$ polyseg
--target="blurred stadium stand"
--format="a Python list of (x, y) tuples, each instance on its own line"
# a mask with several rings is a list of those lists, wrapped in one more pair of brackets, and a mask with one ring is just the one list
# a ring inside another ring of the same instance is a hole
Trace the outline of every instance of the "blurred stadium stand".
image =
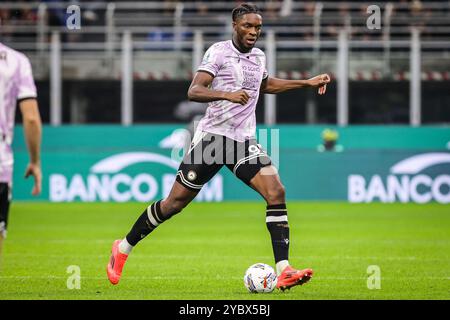
[[(134, 123), (186, 121), (174, 115), (177, 104), (186, 99), (186, 92), (192, 75), (196, 32), (202, 32), (203, 51), (214, 42), (229, 39), (231, 35), (231, 9), (241, 1), (48, 1), (36, 2), (26, 1), (0, 2), (0, 41), (26, 53), (32, 61), (39, 91), (44, 122), (51, 122), (51, 45), (52, 33), (59, 32), (61, 44), (62, 123), (121, 123), (122, 36), (126, 30), (132, 34), (133, 119)], [(450, 123), (450, 1), (376, 1), (381, 10), (381, 29), (368, 30), (366, 22), (370, 14), (366, 9), (373, 3), (356, 1), (253, 1), (263, 10), (264, 32), (257, 46), (265, 48), (267, 31), (273, 30), (276, 41), (276, 76), (293, 79), (307, 78), (317, 73), (328, 72), (337, 78), (338, 35), (340, 30), (347, 29), (349, 45), (349, 124), (410, 123), (410, 77), (411, 29), (415, 28), (420, 31), (422, 123)], [(330, 86), (328, 95), (319, 98), (306, 89), (277, 96), (277, 123), (337, 123), (337, 87)], [(65, 10), (73, 3), (81, 8), (81, 30), (69, 30), (65, 24), (69, 15)], [(258, 121), (264, 121), (264, 99), (260, 99), (257, 115)]]

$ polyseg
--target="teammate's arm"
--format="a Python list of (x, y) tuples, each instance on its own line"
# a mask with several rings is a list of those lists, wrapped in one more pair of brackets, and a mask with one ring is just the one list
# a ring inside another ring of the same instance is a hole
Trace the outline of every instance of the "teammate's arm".
[(261, 92), (271, 94), (275, 94), (294, 89), (309, 87), (319, 87), (318, 93), (322, 95), (326, 92), (326, 85), (330, 82), (330, 78), (328, 74), (322, 74), (306, 80), (288, 80), (276, 78), (268, 77), (262, 81), (261, 88)]
[(32, 175), (34, 178), (34, 186), (32, 190), (32, 195), (37, 195), (41, 192), (42, 180), (40, 153), (42, 126), (41, 120), (38, 107), (37, 101), (35, 98), (31, 99), (22, 100), (19, 104), (20, 109), (22, 114), (25, 137), (30, 158), (30, 161), (26, 169), (25, 174), (26, 178)]
[(190, 101), (201, 102), (210, 102), (220, 100), (226, 100), (244, 105), (247, 103), (250, 97), (246, 91), (242, 89), (234, 92), (228, 92), (213, 90), (209, 88), (214, 78), (210, 73), (202, 71), (198, 71), (195, 75), (189, 88), (188, 93), (188, 98)]

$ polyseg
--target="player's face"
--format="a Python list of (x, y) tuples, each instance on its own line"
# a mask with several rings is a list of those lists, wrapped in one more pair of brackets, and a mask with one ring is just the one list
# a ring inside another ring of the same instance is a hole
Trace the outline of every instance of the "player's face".
[(248, 51), (252, 49), (256, 43), (261, 33), (262, 23), (262, 17), (258, 14), (253, 13), (249, 13), (244, 15), (237, 19), (237, 21), (233, 22), (234, 34), (234, 41), (237, 46), (244, 51)]

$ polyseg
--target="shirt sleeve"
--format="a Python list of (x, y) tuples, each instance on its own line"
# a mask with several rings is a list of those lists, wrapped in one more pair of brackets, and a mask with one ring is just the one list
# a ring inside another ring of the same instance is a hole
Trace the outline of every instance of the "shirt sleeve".
[(267, 69), (265, 67), (263, 74), (262, 80), (264, 80), (268, 78), (269, 76)]
[(198, 68), (198, 71), (205, 71), (209, 73), (213, 76), (215, 77), (221, 68), (223, 62), (223, 58), (221, 52), (217, 49), (220, 49), (216, 46), (211, 46), (206, 52), (200, 65)]
[(264, 68), (262, 80), (264, 80), (268, 78), (269, 76), (267, 69), (267, 60), (265, 54), (264, 57)]
[(37, 98), (37, 92), (32, 72), (32, 68), (30, 62), (28, 58), (24, 56), (22, 56), (19, 61), (20, 61), (18, 71), (18, 75), (17, 80), (18, 78), (17, 89), (18, 87), (17, 96), (17, 100), (22, 100), (28, 98)]

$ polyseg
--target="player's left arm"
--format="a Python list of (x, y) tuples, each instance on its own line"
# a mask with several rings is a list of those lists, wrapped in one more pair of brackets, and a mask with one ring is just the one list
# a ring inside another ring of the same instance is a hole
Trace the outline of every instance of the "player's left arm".
[(17, 70), (17, 78), (18, 90), (16, 98), (17, 98), (23, 121), (24, 134), (29, 154), (30, 160), (25, 172), (25, 179), (32, 175), (34, 179), (34, 185), (32, 191), (32, 195), (39, 195), (42, 188), (42, 178), (40, 152), (42, 129), (42, 123), (39, 111), (37, 99), (37, 92), (33, 77), (31, 64), (28, 58), (24, 55), (20, 55), (19, 60), (20, 64)]
[(265, 93), (274, 94), (284, 92), (289, 90), (302, 88), (313, 87), (319, 87), (318, 92), (320, 95), (325, 94), (327, 85), (331, 80), (328, 74), (322, 74), (306, 80), (290, 80), (268, 77), (263, 80), (261, 84), (261, 92)]

